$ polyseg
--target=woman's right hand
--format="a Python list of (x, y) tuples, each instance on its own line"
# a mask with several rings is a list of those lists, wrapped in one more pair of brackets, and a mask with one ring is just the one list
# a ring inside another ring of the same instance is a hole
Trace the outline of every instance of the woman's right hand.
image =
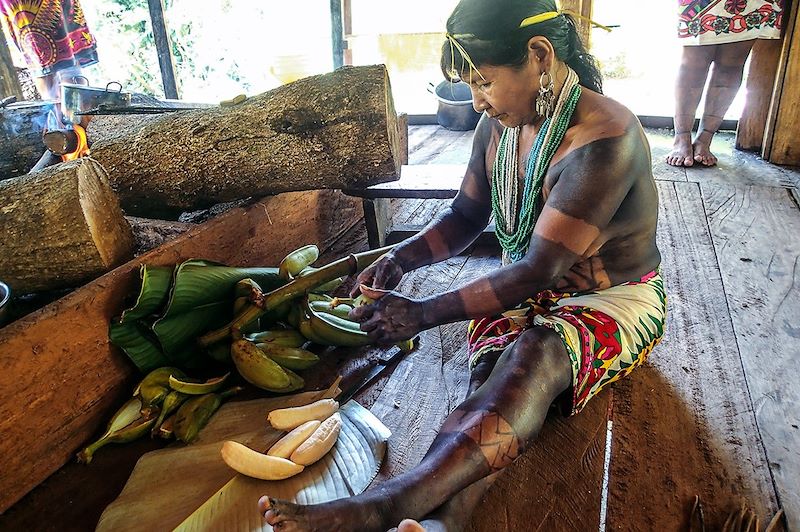
[(380, 258), (360, 273), (357, 278), (355, 285), (351, 291), (351, 297), (356, 297), (360, 292), (359, 286), (362, 284), (378, 289), (392, 290), (398, 285), (404, 274), (403, 270), (396, 259), (393, 254), (386, 254)]

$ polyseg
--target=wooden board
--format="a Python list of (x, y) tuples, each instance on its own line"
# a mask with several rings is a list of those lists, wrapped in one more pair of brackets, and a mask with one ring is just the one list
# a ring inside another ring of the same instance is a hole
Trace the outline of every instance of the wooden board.
[(780, 58), (782, 41), (776, 40), (757, 39), (754, 44), (750, 56), (750, 65), (747, 76), (746, 87), (747, 96), (742, 114), (738, 122), (736, 137), (736, 149), (761, 152), (770, 106), (772, 101), (776, 74)]
[(417, 164), (401, 166), (400, 180), (374, 185), (364, 189), (352, 189), (344, 190), (347, 194), (365, 198), (408, 198), (441, 199), (453, 198), (461, 187), (461, 183), (466, 171), (466, 165), (460, 164)]
[(707, 530), (719, 530), (731, 509), (738, 508), (742, 497), (763, 518), (773, 515), (777, 505), (766, 458), (760, 440), (727, 304), (698, 185), (659, 182), (660, 212), (658, 239), (668, 296), (668, 318), (665, 338), (651, 355), (648, 362), (615, 387), (613, 438), (608, 504), (608, 530), (685, 530), (694, 496), (699, 494), (704, 504)]
[(755, 410), (758, 429), (770, 466), (780, 505), (785, 511), (790, 530), (800, 530), (800, 413), (797, 408), (800, 403), (800, 392), (796, 379), (800, 354), (800, 244), (800, 210), (787, 190), (778, 188), (727, 186), (702, 184), (703, 202), (708, 213), (712, 239), (717, 256), (749, 391)]
[(0, 442), (0, 512), (4, 510), (72, 458), (75, 451), (95, 434), (113, 412), (123, 396), (130, 393), (135, 368), (122, 353), (108, 343), (107, 328), (110, 318), (125, 308), (124, 300), (135, 288), (140, 264), (170, 265), (189, 258), (203, 258), (239, 266), (277, 265), (286, 253), (304, 244), (317, 243), (323, 250), (361, 219), (360, 201), (335, 191), (315, 191), (283, 194), (267, 198), (246, 208), (237, 208), (182, 235), (175, 240), (120, 267), (48, 306), (0, 329), (0, 431), (4, 436)]

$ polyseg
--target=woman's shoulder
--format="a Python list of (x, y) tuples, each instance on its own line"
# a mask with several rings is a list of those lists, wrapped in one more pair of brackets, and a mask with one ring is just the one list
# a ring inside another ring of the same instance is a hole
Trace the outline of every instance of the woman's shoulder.
[(584, 89), (576, 110), (578, 117), (575, 127), (575, 133), (579, 133), (587, 141), (599, 140), (605, 138), (622, 136), (628, 133), (637, 133), (641, 126), (636, 115), (623, 104), (609, 97), (590, 90)]

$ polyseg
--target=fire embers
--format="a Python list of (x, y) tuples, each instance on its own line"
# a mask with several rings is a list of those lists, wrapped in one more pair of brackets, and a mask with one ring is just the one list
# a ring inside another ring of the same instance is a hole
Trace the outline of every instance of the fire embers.
[(43, 141), (49, 150), (55, 154), (61, 156), (62, 161), (70, 161), (90, 154), (87, 136), (85, 128), (78, 124), (74, 124), (71, 129), (59, 129), (47, 131), (44, 135)]

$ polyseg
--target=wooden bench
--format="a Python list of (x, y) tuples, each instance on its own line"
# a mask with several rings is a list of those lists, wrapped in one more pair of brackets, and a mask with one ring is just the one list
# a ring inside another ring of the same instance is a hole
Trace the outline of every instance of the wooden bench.
[[(423, 225), (391, 225), (390, 200), (395, 198), (414, 199), (450, 199), (455, 197), (460, 188), (466, 168), (465, 164), (426, 164), (422, 165), (402, 165), (399, 180), (372, 186), (364, 189), (352, 189), (344, 190), (344, 194), (362, 198), (365, 221), (370, 249), (398, 242), (415, 234), (422, 229)], [(487, 228), (479, 239), (488, 243), (493, 242), (494, 230), (493, 224)]]

